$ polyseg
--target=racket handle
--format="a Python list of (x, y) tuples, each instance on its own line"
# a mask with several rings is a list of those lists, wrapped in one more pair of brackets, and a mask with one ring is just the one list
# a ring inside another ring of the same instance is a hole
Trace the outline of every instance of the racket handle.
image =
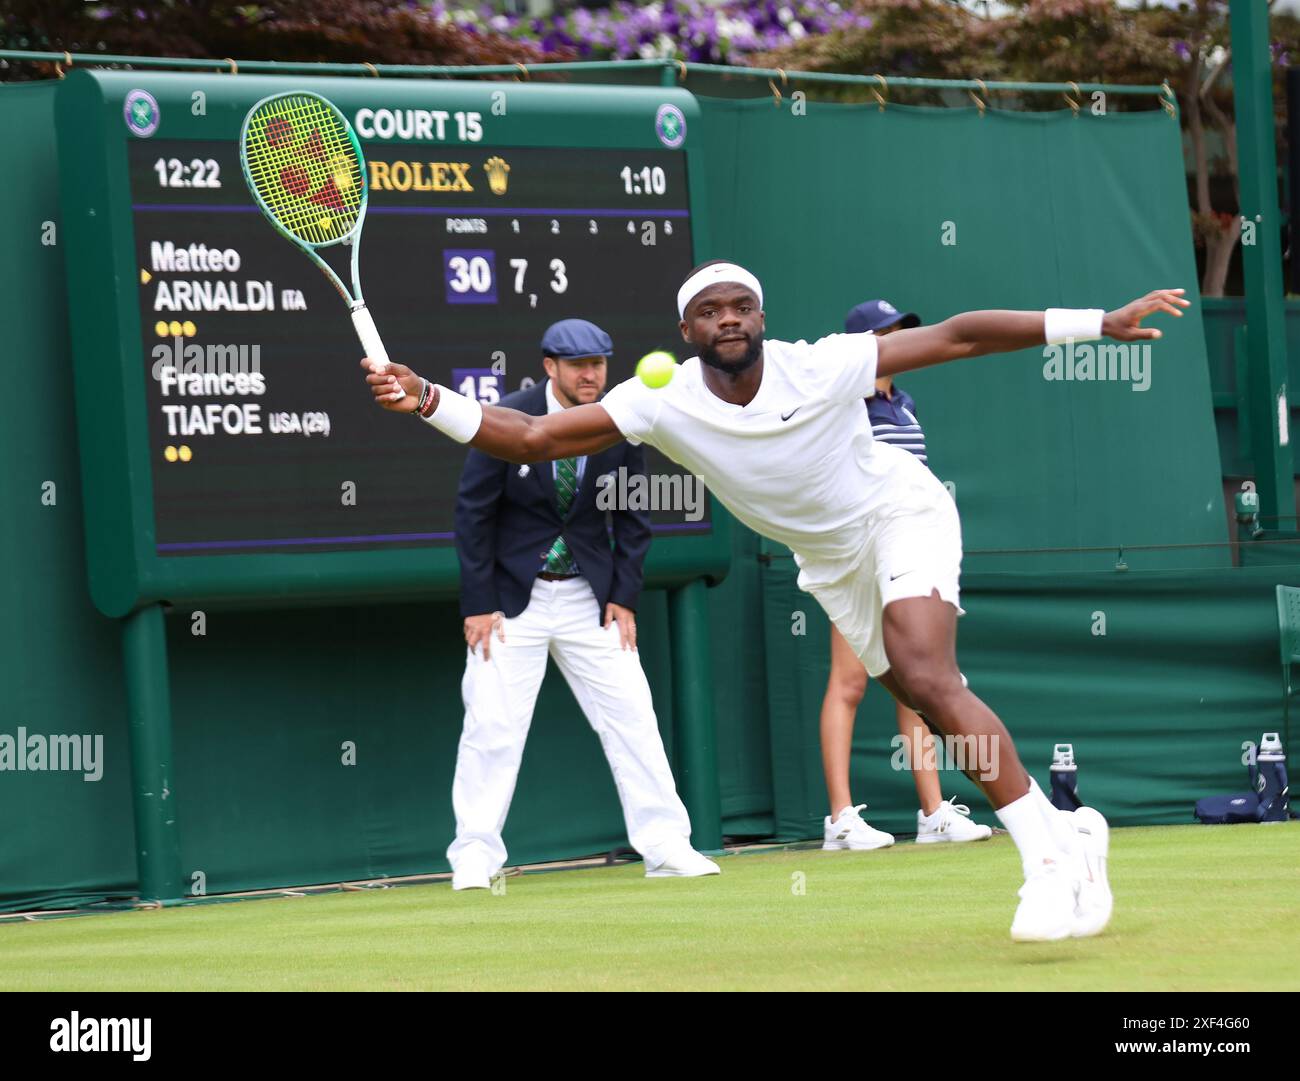
[[(355, 329), (367, 357), (387, 368), (390, 361), (372, 316), (363, 302), (350, 310)], [(405, 391), (400, 397), (405, 397)]]

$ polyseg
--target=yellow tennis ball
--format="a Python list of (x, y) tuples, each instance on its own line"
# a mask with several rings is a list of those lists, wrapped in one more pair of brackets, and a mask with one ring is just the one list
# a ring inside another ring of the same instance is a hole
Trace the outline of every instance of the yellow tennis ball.
[(641, 358), (636, 367), (636, 374), (646, 386), (656, 389), (666, 386), (672, 379), (677, 365), (674, 357), (666, 351), (654, 351)]

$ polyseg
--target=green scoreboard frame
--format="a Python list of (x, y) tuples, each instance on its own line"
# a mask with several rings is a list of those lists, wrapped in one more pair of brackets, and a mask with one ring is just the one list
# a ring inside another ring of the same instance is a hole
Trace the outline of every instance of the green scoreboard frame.
[[(666, 88), (279, 76), (192, 75), (77, 70), (60, 87), (57, 111), (65, 250), (91, 596), (104, 615), (121, 616), (156, 602), (270, 607), (306, 603), (454, 597), (460, 573), (450, 532), (377, 532), (402, 542), (348, 546), (346, 537), (160, 543), (159, 525), (181, 539), (258, 512), (223, 493), (184, 492), (184, 464), (194, 450), (159, 426), (168, 409), (168, 423), (204, 423), (199, 406), (159, 406), (147, 358), (165, 335), (179, 347), (194, 322), (231, 327), (230, 315), (164, 314), (154, 325), (141, 307), (145, 280), (138, 214), (171, 209), (210, 221), (210, 235), (219, 239), (236, 219), (244, 241), (312, 294), (311, 314), (294, 316), (292, 325), (330, 334), (340, 352), (313, 370), (311, 385), (365, 404), (376, 417), (368, 453), (378, 477), (382, 453), (402, 451), (406, 469), (418, 448), (420, 470), (445, 505), (464, 450), (411, 419), (382, 413), (370, 402), (348, 313), (318, 270), (253, 211), (253, 200), (230, 161), (248, 108), (270, 93), (308, 89), (331, 99), (355, 125), (370, 161), (412, 157), (413, 166), (385, 170), (399, 192), (456, 183), (456, 168), (428, 158), (515, 158), (549, 181), (558, 198), (578, 200), (566, 212), (585, 219), (582, 198), (596, 198), (603, 227), (631, 229), (635, 217), (653, 232), (671, 213), (690, 230), (671, 257), (671, 276), (657, 263), (654, 281), (637, 283), (636, 326), (653, 330), (615, 334), (608, 385), (630, 376), (637, 355), (649, 346), (682, 351), (671, 304), (678, 284), (700, 250), (707, 221), (698, 107), (688, 91)], [(672, 586), (726, 576), (730, 557), (729, 515), (713, 501), (703, 521), (673, 525), (660, 515), (646, 568), (647, 586)], [(226, 476), (246, 476), (254, 487), (287, 448), (305, 464), (328, 444), (328, 413), (273, 413), (281, 429), (316, 426), (315, 443), (304, 433), (255, 439), (225, 441), (245, 458), (229, 463)], [(390, 262), (370, 239), (379, 193), (371, 191), (372, 214), (362, 238), (361, 279), (381, 331), (401, 324), (402, 311), (386, 311), (382, 277)], [(621, 180), (627, 196), (612, 207), (608, 191), (584, 196), (591, 168), (627, 159)], [(447, 371), (403, 350), (402, 334), (385, 333), (390, 355), (445, 383)], [(178, 205), (140, 206), (139, 186), (156, 167), (159, 198)], [(577, 316), (605, 325), (609, 311), (567, 310), (551, 302), (546, 319)], [(664, 170), (640, 163), (661, 160), (688, 188), (664, 200)], [(445, 243), (469, 251), (488, 243), (484, 238), (448, 236)], [(516, 369), (542, 377), (540, 345)], [(182, 206), (177, 200), (211, 198), (220, 185), (219, 206)], [(209, 151), (215, 145), (224, 157), (218, 185)], [(408, 478), (402, 490), (413, 503), (426, 494)], [(521, 282), (497, 266), (492, 286)], [(269, 280), (257, 295), (273, 305), (276, 289)], [(458, 323), (448, 319), (447, 340), (455, 341)], [(603, 272), (627, 272), (627, 259)], [(347, 453), (336, 438), (330, 453)], [(155, 145), (164, 156), (147, 163)], [(482, 320), (486, 307), (464, 317)]]

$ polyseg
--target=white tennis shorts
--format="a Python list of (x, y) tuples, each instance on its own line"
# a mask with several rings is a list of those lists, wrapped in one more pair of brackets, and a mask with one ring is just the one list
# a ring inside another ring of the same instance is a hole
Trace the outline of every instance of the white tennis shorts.
[(824, 569), (809, 561), (802, 565), (798, 587), (813, 594), (873, 678), (890, 669), (883, 636), (883, 609), (895, 599), (930, 596), (935, 590), (961, 614), (959, 584), (962, 547), (959, 515), (950, 493), (923, 467), (916, 471), (906, 470), (900, 481), (899, 497), (866, 521), (863, 553), (848, 571), (828, 580)]

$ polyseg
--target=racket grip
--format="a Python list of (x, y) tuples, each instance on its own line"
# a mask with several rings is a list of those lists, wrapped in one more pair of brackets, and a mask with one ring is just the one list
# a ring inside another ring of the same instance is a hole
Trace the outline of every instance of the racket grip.
[(354, 326), (367, 357), (380, 363), (386, 367), (390, 362), (372, 316), (365, 304), (361, 304), (351, 310)]
[[(350, 310), (355, 329), (367, 357), (387, 368), (390, 361), (372, 316), (363, 302)], [(405, 397), (405, 391), (400, 397)]]

